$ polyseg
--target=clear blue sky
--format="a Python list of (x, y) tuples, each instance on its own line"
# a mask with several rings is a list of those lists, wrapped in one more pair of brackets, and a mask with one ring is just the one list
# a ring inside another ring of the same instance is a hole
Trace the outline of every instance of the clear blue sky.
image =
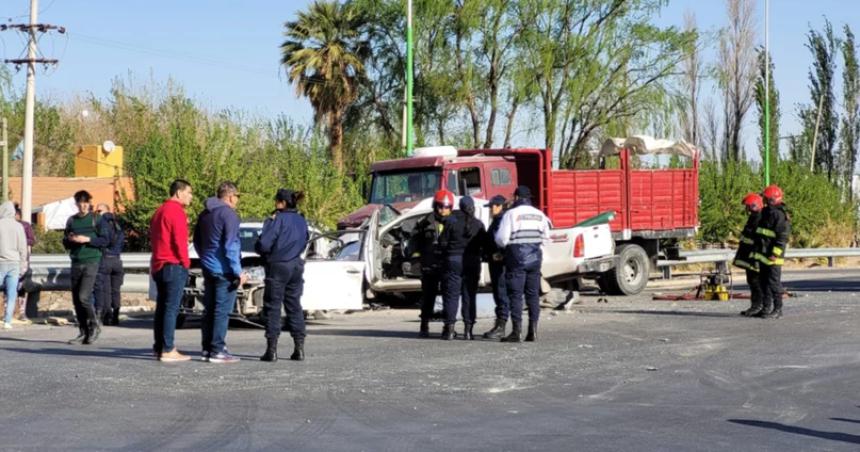
[[(310, 1), (236, 0), (40, 0), (40, 22), (65, 25), (69, 34), (45, 38), (41, 44), (43, 55), (61, 59), (59, 67), (39, 76), (37, 82), (38, 96), (62, 99), (89, 92), (101, 98), (108, 95), (112, 78), (133, 76), (138, 82), (152, 78), (163, 81), (170, 77), (182, 84), (190, 95), (212, 109), (232, 107), (265, 117), (285, 114), (301, 122), (310, 122), (310, 108), (305, 100), (297, 98), (279, 70), (278, 59), (283, 24)], [(776, 84), (782, 94), (783, 134), (796, 132), (795, 104), (808, 101), (807, 75), (811, 58), (803, 46), (809, 23), (820, 29), (825, 14), (840, 33), (843, 23), (855, 24), (855, 33), (860, 33), (860, 3), (852, 0), (771, 0), (771, 48), (776, 67)], [(684, 10), (693, 10), (702, 29), (716, 29), (726, 21), (723, 0), (671, 0), (670, 4), (656, 20), (661, 25), (681, 25)], [(0, 20), (27, 21), (29, 0), (0, 0)], [(23, 38), (9, 31), (0, 34), (2, 58), (16, 58), (23, 49)], [(756, 128), (750, 126), (745, 130), (748, 149), (755, 145)], [(764, 1), (759, 0), (758, 16), (763, 34)], [(21, 88), (24, 82), (23, 71), (15, 76), (15, 84)], [(841, 85), (841, 71), (836, 75)], [(711, 53), (707, 62), (714, 61)]]

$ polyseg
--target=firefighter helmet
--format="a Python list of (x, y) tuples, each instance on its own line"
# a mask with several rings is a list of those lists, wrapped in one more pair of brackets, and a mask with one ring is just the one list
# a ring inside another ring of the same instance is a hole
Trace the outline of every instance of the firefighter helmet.
[(768, 201), (768, 204), (774, 205), (778, 205), (782, 204), (783, 200), (783, 192), (779, 186), (772, 184), (764, 189), (763, 194), (764, 199)]
[(743, 205), (747, 207), (750, 211), (757, 212), (761, 211), (763, 207), (763, 199), (759, 194), (750, 192), (746, 195), (743, 200)]
[(454, 202), (454, 194), (446, 189), (441, 189), (435, 193), (433, 201), (434, 208), (443, 207), (453, 208)]

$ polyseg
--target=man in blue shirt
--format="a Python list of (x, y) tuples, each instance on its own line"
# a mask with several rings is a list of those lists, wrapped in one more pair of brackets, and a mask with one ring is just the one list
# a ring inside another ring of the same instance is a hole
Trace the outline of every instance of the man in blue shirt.
[(297, 205), (303, 196), (303, 192), (296, 192), (286, 189), (278, 189), (275, 198), (276, 212), (265, 221), (261, 234), (255, 245), (255, 250), (264, 258), (266, 277), (265, 281), (264, 306), (266, 317), (266, 328), (267, 350), (260, 360), (270, 362), (277, 362), (277, 345), (281, 329), (281, 305), (284, 305), (290, 332), (294, 342), (294, 352), (289, 359), (299, 361), (304, 359), (305, 326), (302, 306), (300, 302), (303, 290), (304, 261), (301, 256), (308, 244), (309, 236), (307, 221), (297, 210)]
[(247, 278), (241, 267), (241, 245), (239, 235), (240, 220), (235, 211), (241, 194), (234, 183), (226, 181), (220, 184), (217, 191), (217, 196), (206, 200), (204, 209), (198, 217), (194, 233), (194, 246), (199, 256), (204, 278), (204, 313), (202, 327), (202, 360), (214, 363), (237, 363), (240, 359), (230, 354), (226, 347), (226, 337), (230, 314), (234, 308), (238, 288), (246, 282)]

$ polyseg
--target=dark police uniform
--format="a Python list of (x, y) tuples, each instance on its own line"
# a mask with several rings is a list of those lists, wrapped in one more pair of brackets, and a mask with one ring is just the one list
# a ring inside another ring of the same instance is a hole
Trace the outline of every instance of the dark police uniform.
[[(265, 260), (265, 280), (264, 307), (266, 315), (266, 337), (270, 347), (276, 346), (281, 330), (281, 304), (286, 312), (289, 330), (298, 351), (303, 347), (305, 335), (305, 325), (302, 307), (300, 301), (303, 290), (304, 261), (301, 256), (307, 246), (309, 238), (308, 226), (305, 218), (294, 209), (287, 209), (276, 212), (273, 217), (265, 221), (262, 232), (255, 245), (255, 249)], [(291, 359), (303, 358), (295, 354)]]
[(768, 206), (763, 210), (760, 222), (756, 230), (755, 251), (752, 256), (760, 263), (760, 284), (762, 295), (762, 312), (758, 315), (769, 318), (777, 318), (781, 316), (782, 302), (781, 269), (784, 262), (784, 256), (791, 230), (790, 218), (783, 203), (776, 206)]
[(751, 305), (749, 309), (741, 312), (741, 315), (747, 316), (759, 314), (762, 308), (762, 294), (759, 279), (759, 261), (754, 257), (756, 230), (761, 219), (761, 212), (750, 212), (746, 223), (741, 233), (739, 246), (732, 264), (746, 271), (746, 280), (750, 290)]
[(428, 334), (428, 323), (432, 318), (436, 298), (439, 293), (443, 275), (443, 248), (438, 244), (445, 227), (445, 218), (433, 211), (420, 220), (416, 226), (415, 232), (410, 243), (410, 254), (414, 255), (418, 254), (420, 258), (421, 270), (421, 281), (422, 297), (420, 318), (421, 322), (421, 336), (425, 338)]
[(496, 323), (493, 329), (484, 334), (484, 337), (488, 339), (497, 339), (503, 336), (510, 311), (510, 302), (508, 297), (504, 274), (503, 250), (499, 248), (494, 239), (495, 235), (499, 228), (504, 212), (499, 215), (494, 217), (484, 237), (484, 241), (482, 250), (484, 258), (488, 265), (495, 306), (495, 311)]
[(460, 202), (460, 210), (452, 213), (446, 220), (446, 226), (440, 241), (445, 250), (445, 263), (443, 285), (443, 296), (447, 337), (443, 331), (443, 339), (453, 338), (453, 326), (456, 322), (457, 304), (461, 302), (461, 313), (464, 324), (464, 337), (468, 340), (473, 339), (473, 327), (476, 320), (476, 298), (481, 268), (481, 240), (485, 230), (482, 222), (474, 217), (474, 201), (469, 197), (463, 197)]
[(542, 257), (542, 244), (549, 236), (549, 221), (543, 213), (529, 204), (530, 192), (524, 187), (520, 187), (515, 194), (519, 198), (510, 210), (505, 213), (495, 237), (497, 245), (505, 250), (504, 259), (506, 283), (510, 299), (513, 324), (512, 333), (503, 340), (510, 342), (519, 342), (521, 338), (522, 316), (524, 298), (528, 307), (529, 317), (529, 328), (526, 341), (535, 341), (540, 312), (539, 297)]

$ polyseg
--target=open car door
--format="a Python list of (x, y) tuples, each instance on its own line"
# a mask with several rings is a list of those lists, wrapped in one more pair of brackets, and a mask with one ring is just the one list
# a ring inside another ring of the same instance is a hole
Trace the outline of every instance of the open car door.
[(365, 269), (363, 246), (366, 235), (365, 231), (343, 230), (315, 236), (310, 240), (305, 260), (304, 289), (301, 302), (304, 311), (327, 310), (361, 310), (363, 306), (363, 295), (362, 291)]

